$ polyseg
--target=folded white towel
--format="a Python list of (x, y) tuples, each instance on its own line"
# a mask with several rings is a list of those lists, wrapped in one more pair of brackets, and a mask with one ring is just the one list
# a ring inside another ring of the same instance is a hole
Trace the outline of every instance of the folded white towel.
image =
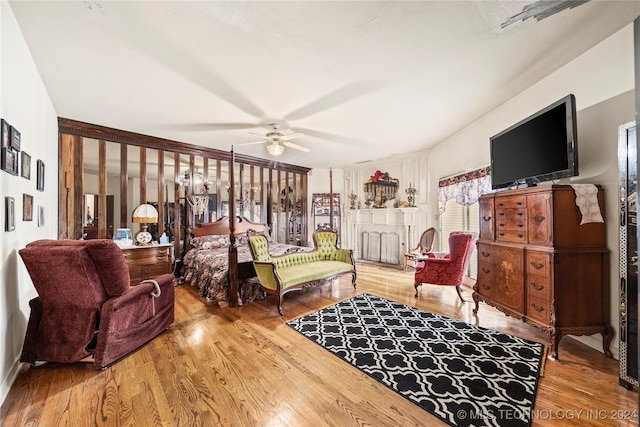
[(580, 209), (582, 216), (581, 225), (586, 223), (597, 222), (603, 223), (604, 221), (599, 206), (597, 197), (598, 191), (597, 187), (592, 184), (571, 184), (576, 194), (576, 204)]

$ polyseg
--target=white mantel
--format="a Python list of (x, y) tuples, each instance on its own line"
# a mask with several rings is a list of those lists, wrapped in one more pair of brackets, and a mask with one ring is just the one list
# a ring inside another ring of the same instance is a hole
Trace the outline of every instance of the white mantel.
[(419, 207), (408, 207), (404, 208), (390, 208), (346, 210), (346, 233), (342, 233), (345, 238), (343, 246), (353, 249), (355, 259), (362, 259), (362, 243), (361, 236), (363, 232), (396, 233), (399, 237), (399, 244), (398, 253), (401, 254), (400, 259), (403, 259), (402, 254), (413, 247), (418, 238), (419, 215), (421, 211)]

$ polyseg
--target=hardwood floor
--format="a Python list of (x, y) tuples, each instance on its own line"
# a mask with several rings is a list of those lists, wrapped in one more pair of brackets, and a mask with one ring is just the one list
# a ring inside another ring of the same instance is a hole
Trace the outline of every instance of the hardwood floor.
[[(413, 273), (361, 263), (358, 267), (358, 289), (354, 291), (347, 276), (329, 285), (284, 296), (284, 317), (279, 316), (272, 297), (237, 308), (220, 308), (204, 302), (188, 284), (176, 287), (176, 321), (171, 328), (145, 346), (102, 371), (95, 370), (91, 364), (22, 366), (18, 377), (0, 410), (1, 425), (6, 426), (312, 426), (435, 426), (446, 424), (331, 354), (285, 325), (286, 321), (309, 313), (360, 293), (370, 293), (460, 320), (538, 341), (544, 342), (544, 335), (482, 303), (477, 317), (472, 314), (473, 302), (460, 303), (454, 288), (422, 285), (418, 299), (414, 298)], [(547, 360), (539, 386), (533, 416), (533, 425), (637, 426), (638, 393), (618, 386), (618, 362), (568, 336), (561, 340), (558, 361)], [(467, 289), (463, 294), (470, 302), (472, 293)]]

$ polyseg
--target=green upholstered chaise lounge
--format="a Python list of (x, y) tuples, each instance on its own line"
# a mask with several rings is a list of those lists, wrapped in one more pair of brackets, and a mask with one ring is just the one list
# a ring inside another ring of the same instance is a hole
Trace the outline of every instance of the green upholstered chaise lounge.
[(351, 274), (353, 287), (356, 288), (356, 272), (352, 251), (348, 249), (337, 249), (337, 232), (330, 230), (316, 230), (313, 235), (315, 249), (311, 251), (291, 253), (278, 256), (270, 256), (268, 249), (268, 240), (265, 235), (248, 232), (250, 250), (253, 258), (254, 267), (262, 289), (269, 294), (275, 295), (277, 299), (278, 313), (283, 316), (282, 303), (282, 296), (291, 291), (298, 290), (325, 283), (329, 280), (344, 274)]

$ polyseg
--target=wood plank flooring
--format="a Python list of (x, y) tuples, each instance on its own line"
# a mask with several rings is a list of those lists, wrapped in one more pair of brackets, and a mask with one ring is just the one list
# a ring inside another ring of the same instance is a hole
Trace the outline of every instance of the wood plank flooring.
[[(413, 273), (371, 265), (359, 264), (358, 269), (358, 289), (354, 291), (347, 276), (326, 286), (285, 295), (283, 306), (285, 316), (279, 316), (273, 298), (236, 308), (221, 308), (205, 302), (189, 284), (176, 287), (176, 321), (171, 328), (145, 346), (102, 371), (87, 363), (64, 365), (49, 364), (33, 368), (23, 365), (16, 381), (0, 410), (0, 426), (407, 426), (438, 426), (446, 424), (349, 365), (285, 325), (286, 321), (309, 313), (360, 293), (370, 293), (481, 326), (543, 342), (545, 337), (534, 329), (482, 303), (477, 317), (472, 314), (473, 302), (460, 303), (454, 288), (422, 285), (418, 299), (414, 298)], [(533, 417), (533, 426), (637, 426), (638, 394), (618, 386), (618, 362), (568, 336), (561, 340), (558, 361), (547, 360), (539, 386)], [(463, 294), (471, 302), (471, 292), (467, 289)]]

